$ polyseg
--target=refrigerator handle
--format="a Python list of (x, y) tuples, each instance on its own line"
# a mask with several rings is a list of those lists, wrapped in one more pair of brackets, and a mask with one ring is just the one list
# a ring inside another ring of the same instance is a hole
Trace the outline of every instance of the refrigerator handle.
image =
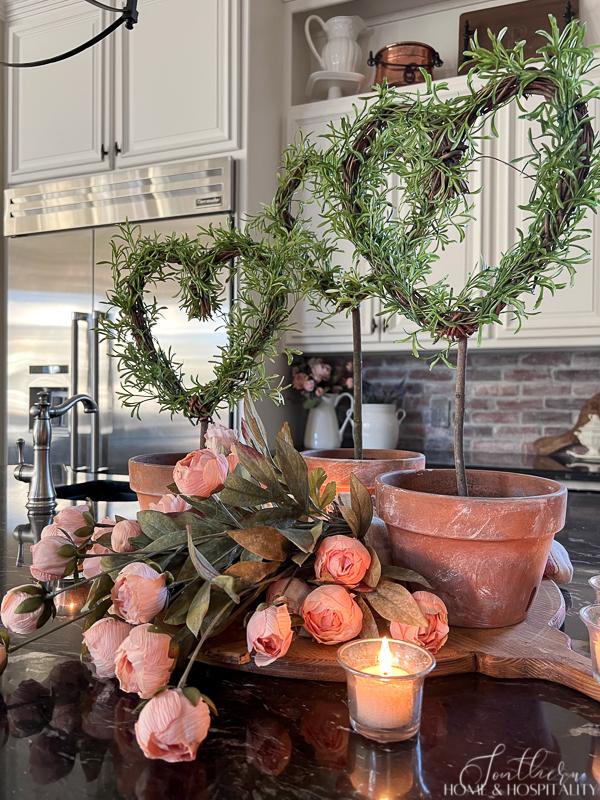
[[(88, 322), (88, 314), (81, 312), (73, 312), (71, 326), (71, 362), (70, 366), (71, 382), (71, 395), (73, 396), (79, 393), (79, 323), (83, 321)], [(71, 467), (75, 472), (81, 469), (79, 462), (79, 430), (78, 405), (71, 410), (71, 426), (70, 459)]]
[(106, 312), (102, 312), (95, 310), (88, 320), (88, 327), (91, 339), (90, 356), (91, 384), (91, 394), (98, 406), (98, 412), (92, 415), (91, 424), (91, 472), (96, 475), (100, 469), (100, 413), (99, 390), (99, 353), (100, 335), (98, 327), (99, 322), (107, 316)]

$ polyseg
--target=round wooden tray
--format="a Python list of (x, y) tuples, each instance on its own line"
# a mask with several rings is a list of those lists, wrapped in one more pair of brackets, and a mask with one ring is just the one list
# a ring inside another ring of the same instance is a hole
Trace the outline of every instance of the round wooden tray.
[[(540, 587), (525, 621), (513, 627), (493, 629), (452, 628), (447, 643), (437, 655), (436, 675), (476, 672), (496, 678), (532, 678), (545, 680), (567, 686), (600, 701), (600, 685), (593, 678), (591, 660), (571, 650), (569, 637), (557, 629), (565, 620), (564, 598), (553, 581), (545, 580)], [(257, 668), (248, 653), (243, 631), (209, 641), (207, 648), (198, 659), (204, 663), (259, 674), (297, 679), (341, 682), (345, 680), (343, 672), (336, 660), (337, 647), (320, 645), (308, 638), (296, 637), (286, 656), (263, 668)]]

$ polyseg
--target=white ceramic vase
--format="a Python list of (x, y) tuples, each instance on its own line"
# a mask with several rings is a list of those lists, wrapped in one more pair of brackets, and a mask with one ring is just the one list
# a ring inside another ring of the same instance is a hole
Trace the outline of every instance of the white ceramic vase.
[[(397, 409), (394, 404), (376, 403), (365, 403), (363, 407), (363, 449), (396, 449), (399, 425), (407, 414), (403, 409)], [(352, 427), (354, 423), (352, 419)]]
[[(335, 449), (340, 447), (343, 433), (350, 420), (353, 409), (353, 397), (348, 393), (333, 395), (324, 395), (317, 406), (311, 408), (309, 412), (304, 435), (304, 445), (306, 449)], [(343, 398), (348, 398), (350, 402), (349, 407), (343, 422), (340, 427), (335, 408)]]
[[(362, 50), (357, 41), (358, 36), (365, 30), (365, 24), (359, 16), (336, 16), (326, 21), (315, 15), (310, 15), (305, 21), (305, 34), (308, 45), (322, 70), (346, 73), (351, 73), (356, 71), (362, 57)], [(328, 38), (320, 54), (316, 48), (310, 32), (311, 22), (317, 22)]]

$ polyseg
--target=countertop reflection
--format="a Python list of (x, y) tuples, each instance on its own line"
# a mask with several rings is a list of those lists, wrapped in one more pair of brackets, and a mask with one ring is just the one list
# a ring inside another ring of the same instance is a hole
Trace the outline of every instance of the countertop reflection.
[[(472, 675), (427, 679), (421, 728), (419, 739), (394, 746), (377, 745), (350, 732), (344, 686), (261, 677), (197, 667), (194, 682), (216, 702), (220, 712), (194, 763), (172, 765), (145, 759), (136, 744), (133, 729), (138, 698), (120, 693), (112, 682), (97, 682), (77, 659), (79, 631), (70, 629), (44, 641), (45, 652), (22, 651), (12, 658), (0, 684), (0, 798), (9, 798), (249, 798), (253, 800), (297, 798), (422, 798), (515, 796), (526, 797), (600, 797), (600, 705), (575, 692), (539, 681), (500, 681)], [(586, 583), (589, 575), (599, 572), (600, 497), (575, 493), (570, 498), (568, 524), (561, 538), (572, 554), (577, 568), (567, 626), (578, 650), (586, 647), (576, 611), (592, 598)], [(0, 590), (27, 581), (28, 567), (15, 567), (17, 544), (12, 531), (22, 521), (23, 487), (4, 487)], [(124, 504), (98, 509), (99, 513), (135, 513)]]

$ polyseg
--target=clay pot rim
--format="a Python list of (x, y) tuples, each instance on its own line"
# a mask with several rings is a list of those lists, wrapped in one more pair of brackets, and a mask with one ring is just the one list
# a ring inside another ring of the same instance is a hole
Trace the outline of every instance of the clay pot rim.
[(431, 475), (435, 473), (455, 474), (455, 469), (441, 469), (427, 468), (413, 472), (391, 471), (376, 477), (376, 484), (392, 489), (403, 494), (418, 495), (422, 494), (433, 499), (438, 499), (447, 502), (485, 504), (493, 503), (504, 504), (508, 501), (512, 502), (525, 501), (537, 501), (545, 503), (554, 498), (558, 499), (567, 495), (568, 491), (564, 485), (555, 480), (534, 475), (497, 470), (467, 469), (467, 475), (490, 476), (501, 475), (522, 478), (529, 482), (547, 486), (549, 491), (543, 493), (500, 496), (470, 496), (466, 497), (426, 491), (398, 486), (391, 480), (414, 479), (424, 475)]
[[(353, 448), (325, 448), (323, 449), (313, 449), (301, 451), (301, 455), (305, 458), (313, 458), (323, 460), (328, 460), (350, 464), (363, 461), (375, 464), (378, 462), (399, 461), (410, 462), (420, 462), (425, 459), (424, 454), (414, 451), (405, 450), (385, 449), (368, 448), (363, 450), (363, 458), (358, 460), (353, 458)], [(369, 458), (369, 453), (378, 455)]]
[(131, 464), (141, 464), (147, 467), (157, 467), (157, 468), (170, 466), (174, 467), (176, 462), (184, 458), (188, 454), (184, 452), (179, 453), (169, 452), (162, 453), (153, 453), (134, 456), (129, 458), (128, 463)]

